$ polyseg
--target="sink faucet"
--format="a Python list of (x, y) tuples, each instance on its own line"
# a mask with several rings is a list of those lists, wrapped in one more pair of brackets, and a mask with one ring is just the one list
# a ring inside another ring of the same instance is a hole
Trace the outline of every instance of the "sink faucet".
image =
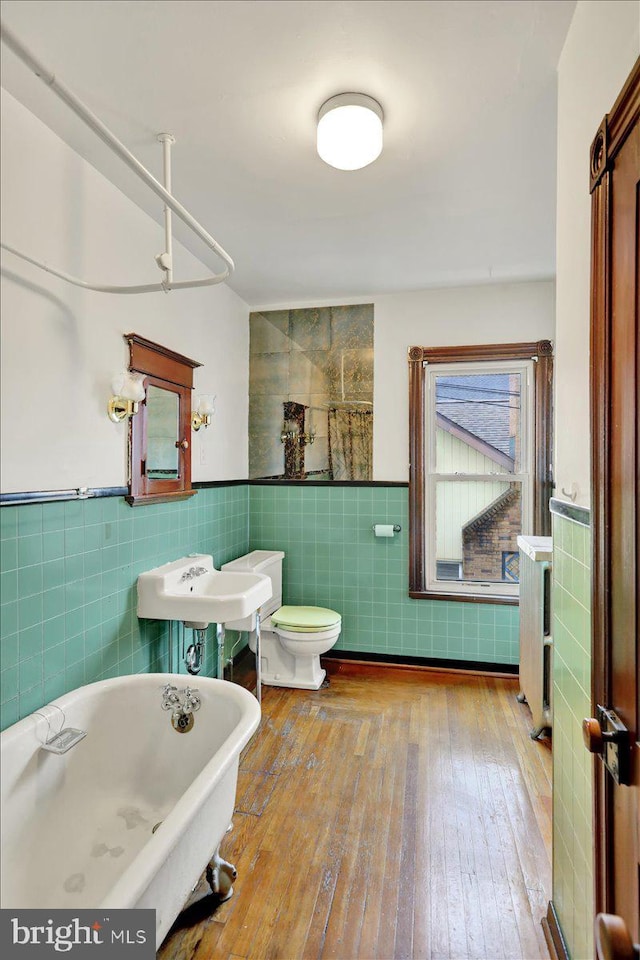
[(183, 573), (179, 581), (182, 582), (193, 579), (207, 573), (207, 569), (202, 566), (191, 566), (187, 571)]

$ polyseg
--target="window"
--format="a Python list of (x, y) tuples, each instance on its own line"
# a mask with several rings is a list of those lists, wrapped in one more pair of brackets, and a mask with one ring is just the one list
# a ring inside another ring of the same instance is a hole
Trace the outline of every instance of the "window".
[(547, 534), (549, 528), (548, 499), (550, 493), (551, 343), (545, 342), (453, 348), (411, 348), (409, 352), (410, 384), (410, 596), (517, 602), (519, 581), (517, 536), (521, 533)]

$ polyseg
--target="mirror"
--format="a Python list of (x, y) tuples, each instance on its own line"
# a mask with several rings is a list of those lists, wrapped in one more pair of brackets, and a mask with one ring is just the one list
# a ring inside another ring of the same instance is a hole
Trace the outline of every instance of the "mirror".
[(147, 447), (146, 470), (148, 479), (177, 479), (179, 475), (179, 450), (177, 443), (179, 439), (179, 395), (173, 391), (150, 384), (147, 389), (146, 407), (147, 423)]
[(191, 424), (193, 369), (201, 364), (134, 334), (127, 334), (124, 339), (129, 343), (130, 357), (129, 370), (144, 374), (145, 400), (140, 403), (138, 413), (130, 418), (129, 451), (129, 494), (126, 499), (132, 506), (152, 502), (161, 502), (193, 496), (196, 492), (191, 485)]
[(374, 304), (354, 305), (255, 312), (250, 314), (249, 443), (249, 475), (251, 479), (294, 481), (371, 481), (373, 460), (373, 356)]

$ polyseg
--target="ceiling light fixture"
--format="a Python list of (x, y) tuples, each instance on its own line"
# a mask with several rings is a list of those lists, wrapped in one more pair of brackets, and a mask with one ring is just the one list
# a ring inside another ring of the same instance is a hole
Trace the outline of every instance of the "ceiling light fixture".
[(344, 93), (328, 99), (321, 107), (318, 115), (317, 138), (317, 150), (320, 157), (331, 166), (344, 170), (354, 170), (362, 168), (373, 162), (381, 154), (383, 143), (383, 110), (379, 103), (367, 95), (356, 93)]

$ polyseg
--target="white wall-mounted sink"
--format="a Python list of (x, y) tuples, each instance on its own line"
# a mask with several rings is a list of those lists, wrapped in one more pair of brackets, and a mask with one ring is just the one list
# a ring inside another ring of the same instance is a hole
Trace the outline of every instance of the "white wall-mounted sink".
[(266, 575), (246, 572), (231, 572), (215, 570), (212, 555), (191, 555), (155, 568), (139, 575), (137, 583), (138, 600), (137, 611), (139, 617), (166, 620), (180, 620), (203, 628), (210, 623), (223, 623), (240, 619), (249, 616), (270, 599), (272, 591), (270, 578)]

